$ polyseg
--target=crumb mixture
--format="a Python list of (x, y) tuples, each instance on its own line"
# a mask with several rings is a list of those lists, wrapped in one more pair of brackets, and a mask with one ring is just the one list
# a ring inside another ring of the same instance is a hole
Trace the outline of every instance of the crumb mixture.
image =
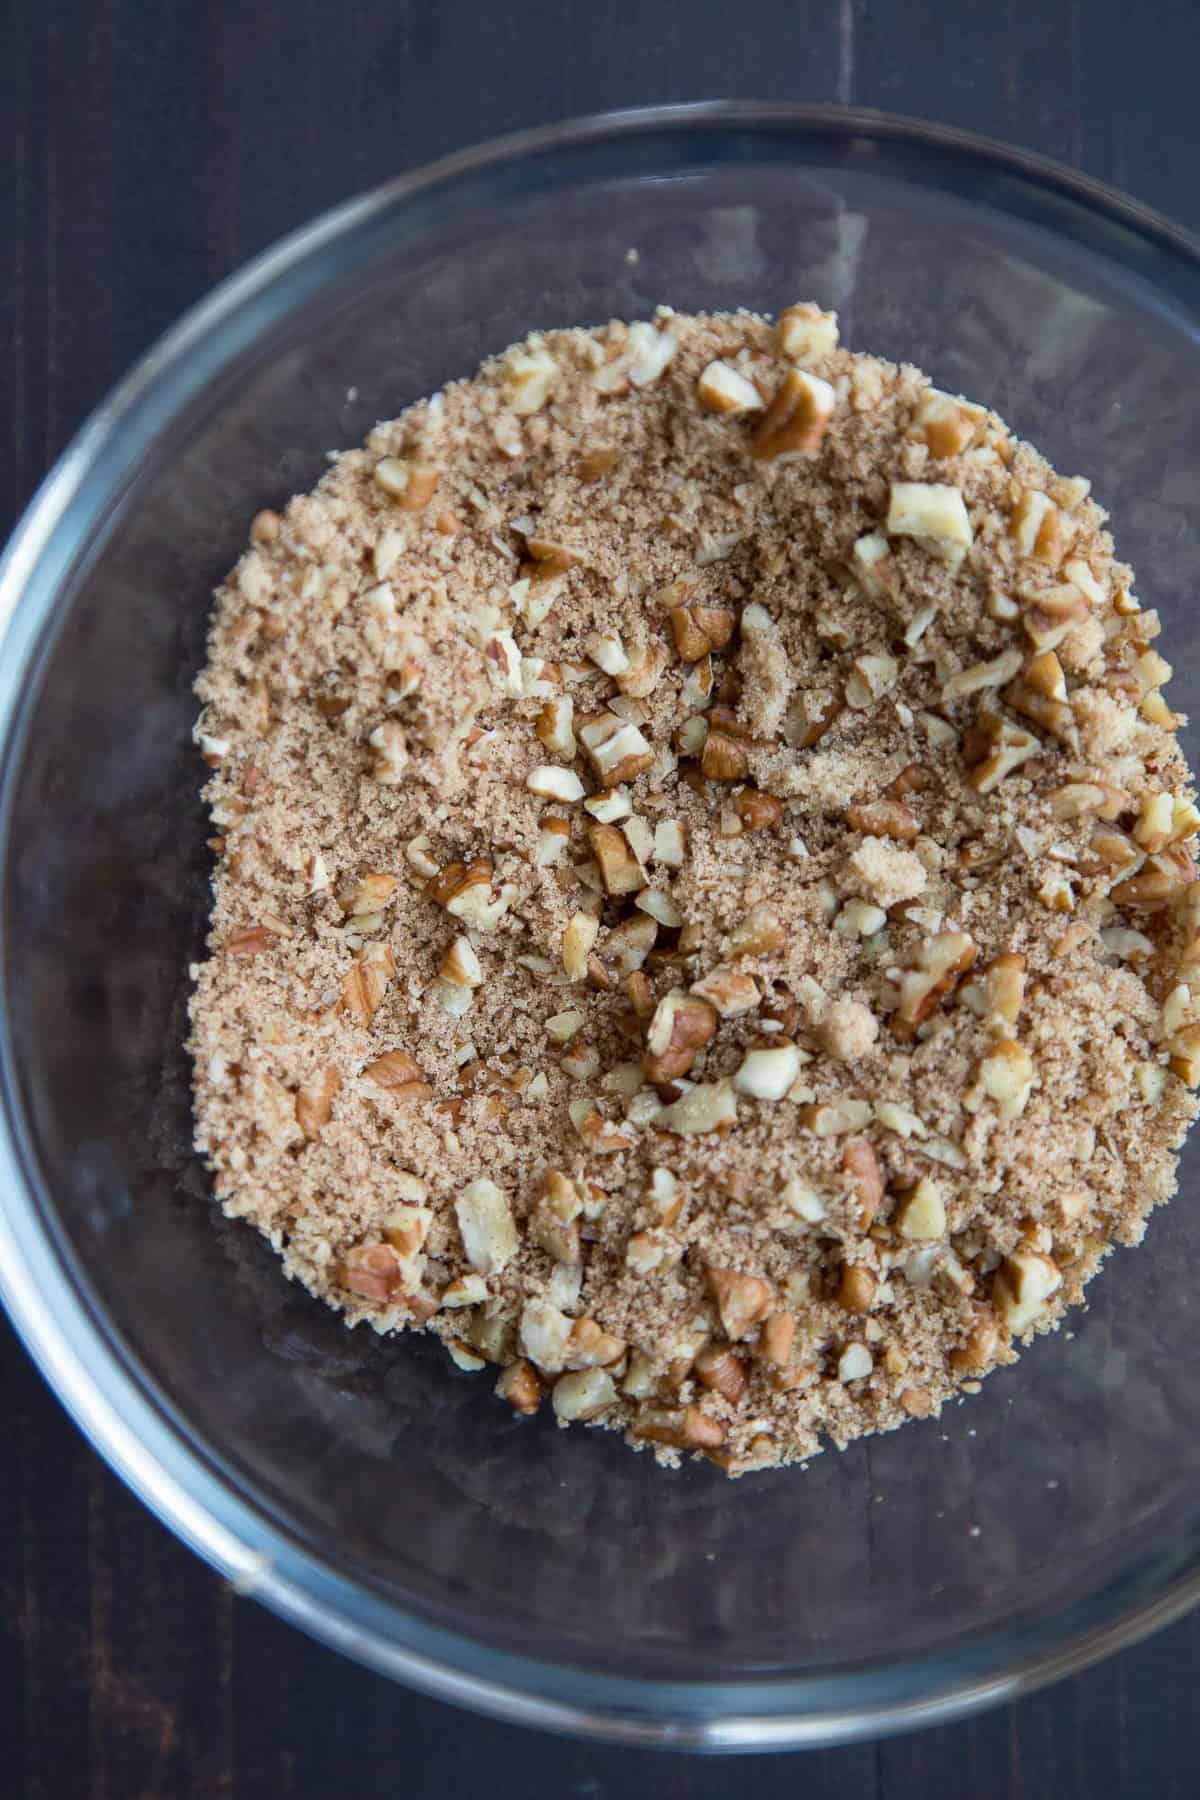
[(197, 969), (192, 1013), (198, 1138), (227, 1214), (252, 1221), (311, 1292), (383, 1332), (423, 1328), (515, 1409), (612, 1427), (669, 1462), (696, 1451), (738, 1474), (931, 1414), (1076, 1304), (1113, 1241), (1133, 1243), (1171, 1192), (1200, 1068), (1200, 889), (1188, 845), (1200, 823), (1163, 688), (1170, 673), (1084, 479), (1063, 479), (990, 412), (932, 388), (920, 371), (840, 349), (835, 316), (801, 304), (780, 316), (685, 316), (537, 334), (338, 456), (315, 492), (254, 520), (250, 546), (217, 598), (200, 724), (217, 853), (210, 959)]

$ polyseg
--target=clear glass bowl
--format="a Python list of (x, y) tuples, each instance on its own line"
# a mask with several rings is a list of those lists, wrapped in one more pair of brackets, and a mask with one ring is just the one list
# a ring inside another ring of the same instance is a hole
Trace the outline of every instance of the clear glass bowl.
[(945, 1416), (788, 1473), (727, 1481), (706, 1465), (668, 1476), (609, 1436), (517, 1421), (433, 1346), (352, 1333), (285, 1281), (257, 1238), (213, 1211), (191, 1146), (184, 1032), (188, 961), (202, 952), (208, 863), (191, 726), (210, 590), (241, 548), (251, 514), (316, 481), (327, 453), (533, 327), (646, 315), (659, 301), (690, 309), (776, 306), (806, 296), (838, 309), (848, 343), (921, 363), (941, 385), (988, 401), (1066, 472), (1088, 472), (1163, 623), (1176, 706), (1200, 702), (1193, 594), (1200, 437), (1200, 260), (1195, 243), (1153, 215), (1066, 171), (954, 132), (828, 109), (712, 105), (586, 121), (464, 154), (332, 213), (223, 286), (151, 353), (85, 428), (31, 506), (0, 572), (0, 949), (4, 981), (0, 1260), (8, 1306), (50, 1380), (99, 1448), (171, 1526), (246, 1590), (339, 1648), (431, 1691), (513, 1719), (643, 1741), (735, 1747), (826, 1742), (940, 1719), (1066, 1672), (1170, 1618), (1196, 1598), (1200, 1567), (1200, 1385), (1194, 1378), (1199, 1136), (1185, 1160), (1182, 1198), (1097, 1283), (1093, 1308)]

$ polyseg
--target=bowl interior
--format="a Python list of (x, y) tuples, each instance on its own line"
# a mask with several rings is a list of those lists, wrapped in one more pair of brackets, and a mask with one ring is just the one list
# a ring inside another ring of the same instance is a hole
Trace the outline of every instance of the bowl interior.
[(371, 1610), (371, 1630), (407, 1643), (429, 1628), (464, 1634), (474, 1648), (637, 1682), (652, 1713), (656, 1682), (722, 1681), (725, 1705), (816, 1707), (824, 1679), (849, 1704), (910, 1676), (917, 1690), (1036, 1652), (1148, 1601), (1194, 1563), (1200, 1526), (1200, 1410), (1186, 1269), (1200, 1249), (1195, 1212), (1200, 1137), (1185, 1159), (1181, 1200), (1153, 1222), (1144, 1249), (1114, 1258), (1088, 1311), (944, 1417), (790, 1472), (728, 1482), (706, 1466), (667, 1476), (608, 1436), (510, 1420), (483, 1379), (458, 1375), (434, 1346), (352, 1333), (284, 1279), (254, 1235), (215, 1212), (190, 1143), (188, 1071), (182, 1052), (189, 962), (203, 954), (208, 858), (191, 726), (210, 592), (243, 545), (249, 516), (318, 480), (327, 453), (533, 327), (646, 315), (656, 306), (770, 309), (807, 296), (840, 310), (844, 342), (922, 364), (940, 385), (989, 402), (1064, 471), (1090, 474), (1147, 604), (1160, 608), (1176, 707), (1200, 704), (1200, 661), (1189, 615), (1200, 448), (1196, 273), (1166, 247), (1090, 215), (1076, 200), (962, 152), (784, 128), (670, 131), (579, 143), (461, 173), (361, 214), (209, 331), (180, 383), (139, 414), (130, 458), (100, 466), (59, 534), (70, 554), (29, 669), (8, 672), (18, 688), (4, 773), (2, 946), (11, 1089), (38, 1219), (110, 1346), (205, 1463), (296, 1545), (347, 1582), (332, 1604)]

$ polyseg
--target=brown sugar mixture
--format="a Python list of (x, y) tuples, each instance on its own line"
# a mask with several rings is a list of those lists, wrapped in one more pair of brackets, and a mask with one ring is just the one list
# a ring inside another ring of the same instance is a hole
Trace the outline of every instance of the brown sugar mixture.
[(192, 1004), (198, 1138), (226, 1212), (257, 1225), (296, 1278), (356, 1323), (434, 1333), (513, 1408), (612, 1427), (669, 1462), (696, 1450), (738, 1474), (931, 1414), (1079, 1301), (1112, 1242), (1138, 1242), (1150, 1209), (1170, 1196), (1200, 1074), (1200, 889), (1188, 844), (1200, 825), (1163, 687), (1171, 673), (1083, 479), (1063, 479), (987, 410), (936, 391), (919, 371), (839, 349), (835, 316), (801, 305), (780, 317), (659, 315), (654, 322), (538, 333), (339, 456), (315, 492), (254, 520), (251, 545), (217, 598), (200, 727), (217, 854), (211, 940)]

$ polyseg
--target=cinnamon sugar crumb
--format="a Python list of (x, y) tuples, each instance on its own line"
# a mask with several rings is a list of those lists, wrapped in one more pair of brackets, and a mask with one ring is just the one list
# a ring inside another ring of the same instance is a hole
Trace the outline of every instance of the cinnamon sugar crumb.
[(1200, 814), (1160, 691), (1168, 671), (1096, 504), (983, 409), (936, 394), (920, 371), (840, 349), (833, 316), (804, 306), (780, 323), (740, 313), (535, 334), (337, 458), (317, 489), (254, 521), (248, 550), (217, 596), (198, 730), (218, 848), (210, 942), (191, 1006), (197, 1134), (223, 1208), (266, 1234), (289, 1273), (356, 1323), (439, 1335), (461, 1369), (493, 1365), (507, 1405), (616, 1429), (666, 1462), (703, 1454), (733, 1474), (806, 1459), (821, 1447), (932, 1415), (1077, 1303), (1113, 1242), (1137, 1243), (1151, 1208), (1170, 1197), (1200, 1075), (1200, 903), (1190, 845)]

